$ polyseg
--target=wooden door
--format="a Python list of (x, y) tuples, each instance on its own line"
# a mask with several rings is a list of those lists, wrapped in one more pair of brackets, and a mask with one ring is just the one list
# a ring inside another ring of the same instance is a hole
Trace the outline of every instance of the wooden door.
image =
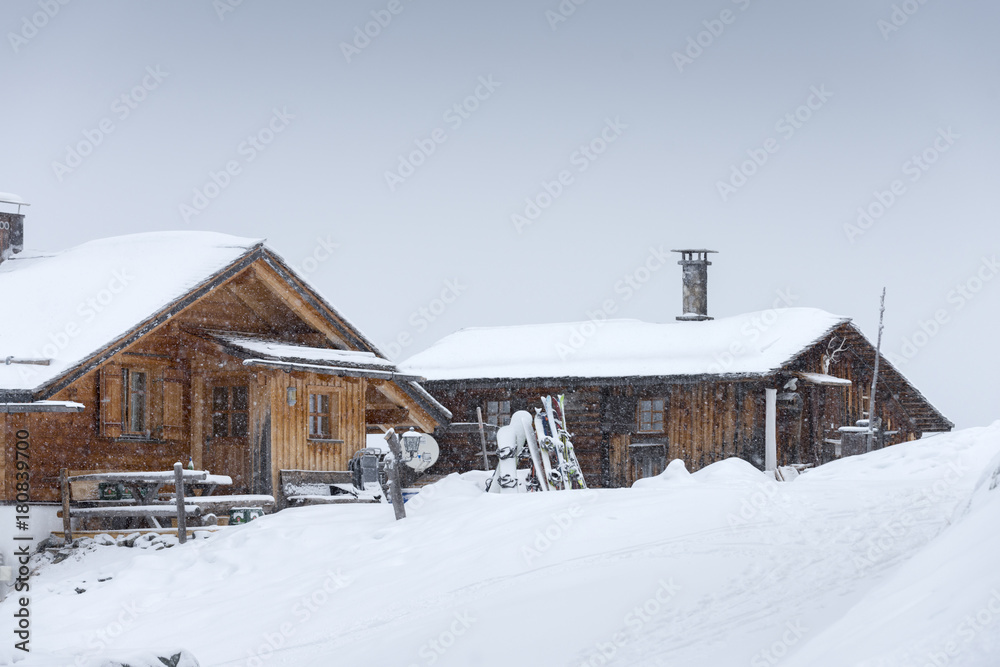
[(234, 484), (222, 493), (244, 494), (250, 492), (250, 397), (249, 384), (244, 378), (234, 379), (227, 378), (208, 383), (206, 431), (203, 453), (204, 467), (212, 473), (231, 476)]

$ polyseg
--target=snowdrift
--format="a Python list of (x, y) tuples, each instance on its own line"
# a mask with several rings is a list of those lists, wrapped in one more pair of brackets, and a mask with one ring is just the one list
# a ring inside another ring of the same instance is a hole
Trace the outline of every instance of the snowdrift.
[[(396, 523), (388, 506), (321, 506), (288, 510), (186, 545), (157, 551), (98, 546), (42, 570), (32, 580), (32, 654), (21, 665), (101, 665), (103, 658), (185, 648), (204, 666), (449, 665), (548, 665), (795, 666), (954, 665), (993, 667), (1000, 662), (1000, 571), (995, 564), (1000, 548), (1000, 422), (990, 427), (947, 434), (840, 461), (806, 473), (791, 483), (777, 483), (737, 461), (723, 461), (691, 475), (679, 465), (635, 488), (505, 496), (482, 493), (478, 478), (454, 475), (425, 490), (408, 504), (408, 519)], [(11, 638), (12, 599), (0, 603), (0, 633)], [(9, 640), (0, 646), (0, 665), (14, 658)]]

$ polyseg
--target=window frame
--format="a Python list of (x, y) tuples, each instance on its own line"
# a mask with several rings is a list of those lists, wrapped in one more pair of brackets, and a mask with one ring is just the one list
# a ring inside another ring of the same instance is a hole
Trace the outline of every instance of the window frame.
[[(667, 414), (667, 402), (665, 397), (650, 397), (648, 398), (641, 398), (637, 401), (636, 408), (636, 433), (665, 433)], [(649, 418), (648, 422), (643, 422), (644, 408), (644, 403), (649, 404)], [(659, 403), (659, 408), (654, 407), (656, 403)], [(658, 420), (655, 415), (659, 415)]]
[[(317, 443), (343, 443), (344, 441), (341, 437), (343, 412), (340, 400), (341, 392), (335, 387), (311, 386), (307, 388), (306, 415), (306, 421), (307, 441)], [(313, 428), (314, 418), (321, 418), (325, 416), (329, 424), (329, 433), (314, 432)], [(325, 397), (327, 401), (327, 410), (323, 412), (313, 410), (314, 397)]]
[[(221, 438), (248, 438), (250, 434), (250, 386), (245, 384), (212, 384), (211, 438)], [(235, 433), (234, 425), (237, 421), (233, 418), (239, 415), (244, 415), (243, 429), (244, 433), (240, 434)], [(245, 405), (237, 407), (236, 402), (237, 390), (245, 390)], [(220, 408), (216, 400), (219, 390), (225, 390), (225, 405)], [(223, 417), (225, 421), (225, 433), (220, 434), (217, 430), (217, 418)]]
[[(510, 424), (512, 412), (511, 403), (511, 399), (499, 399), (495, 400), (487, 399), (484, 412), (484, 423), (493, 425), (499, 427), (505, 426)], [(496, 406), (496, 411), (491, 411), (492, 406)], [(506, 411), (503, 411), (505, 407)]]
[[(148, 369), (142, 367), (128, 366), (122, 366), (122, 424), (121, 429), (122, 437), (130, 438), (141, 437), (149, 438), (151, 434), (150, 421), (150, 378), (151, 374)], [(135, 416), (133, 399), (141, 396), (141, 420), (140, 429), (133, 429), (133, 421)], [(142, 377), (142, 389), (134, 389), (132, 381), (134, 376)]]

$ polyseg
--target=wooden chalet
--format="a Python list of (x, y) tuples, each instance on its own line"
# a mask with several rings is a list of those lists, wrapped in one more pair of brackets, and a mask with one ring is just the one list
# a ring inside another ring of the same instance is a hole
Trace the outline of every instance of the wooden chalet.
[(410, 376), (403, 373), (263, 242), (212, 233), (172, 232), (142, 234), (94, 241), (60, 253), (14, 253), (10, 238), (0, 237), (0, 343), (0, 502), (10, 505), (15, 499), (15, 442), (30, 434), (31, 502), (44, 503), (59, 500), (59, 470), (66, 467), (73, 474), (113, 471), (168, 470), (177, 461), (233, 479), (229, 493), (278, 495), (281, 470), (344, 471), (355, 450), (365, 447), (366, 433), (407, 425), (431, 433), (446, 423), (451, 415)]
[[(637, 479), (658, 474), (671, 459), (682, 459), (691, 471), (728, 457), (740, 457), (764, 469), (769, 426), (774, 436), (776, 465), (817, 464), (858, 451), (847, 444), (866, 417), (876, 349), (850, 320), (811, 308), (777, 309), (715, 320), (707, 316), (707, 251), (683, 251), (685, 313), (672, 323), (646, 323), (629, 319), (460, 330), (399, 365), (404, 371), (426, 377), (424, 385), (453, 412), (455, 425), (476, 421), (478, 407), (489, 424), (504, 425), (515, 410), (534, 410), (543, 394), (566, 394), (569, 428), (589, 486), (628, 487)], [(880, 363), (876, 410), (884, 423), (877, 447), (919, 438), (923, 433), (950, 430), (953, 425), (884, 357)], [(483, 468), (479, 432), (454, 429), (438, 437), (442, 451), (435, 473)]]

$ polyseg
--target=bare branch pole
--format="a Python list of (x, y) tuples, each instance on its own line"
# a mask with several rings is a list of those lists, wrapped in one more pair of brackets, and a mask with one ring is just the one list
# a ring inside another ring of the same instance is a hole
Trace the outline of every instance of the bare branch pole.
[(484, 424), (481, 407), (477, 406), (476, 410), (477, 414), (484, 463), (484, 470), (488, 472), (490, 469), (487, 452), (487, 447)]
[(391, 466), (388, 470), (390, 489), (389, 488), (390, 499), (394, 509), (396, 521), (405, 518), (405, 510), (403, 504), (403, 499), (401, 485), (401, 477), (399, 467), (402, 463), (402, 453), (399, 439), (393, 428), (391, 428), (385, 433), (385, 438), (393, 455), (394, 459)]
[(874, 432), (881, 427), (881, 423), (876, 417), (876, 401), (877, 385), (880, 361), (880, 351), (884, 325), (884, 320), (886, 287), (883, 288), (880, 305), (880, 315), (875, 360), (872, 383), (870, 392), (868, 430), (866, 451), (870, 452), (873, 448)]
[(177, 512), (177, 519), (178, 539), (181, 545), (186, 543), (187, 536), (186, 527), (186, 509), (183, 470), (183, 465), (179, 462), (174, 463), (175, 487), (175, 496)]

